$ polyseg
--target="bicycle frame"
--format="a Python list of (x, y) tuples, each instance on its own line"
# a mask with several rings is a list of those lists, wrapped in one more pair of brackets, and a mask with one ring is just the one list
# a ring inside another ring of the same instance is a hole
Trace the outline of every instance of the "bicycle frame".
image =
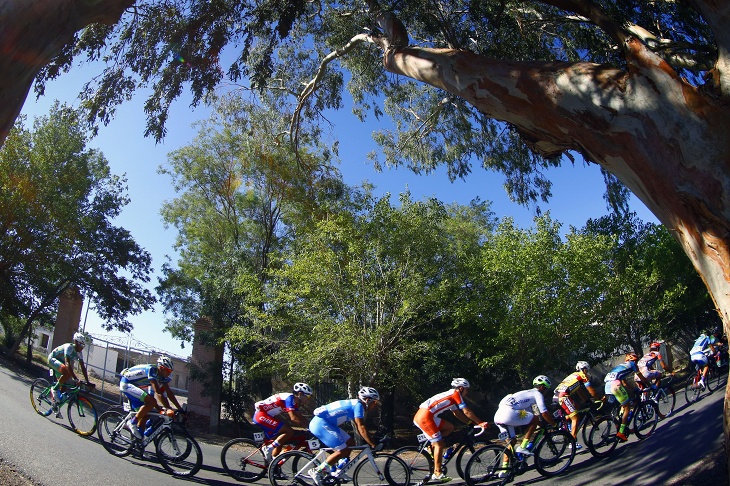
[[(335, 477), (343, 476), (349, 470), (362, 460), (366, 458), (376, 472), (380, 480), (384, 480), (384, 474), (378, 467), (374, 459), (373, 453), (369, 445), (358, 446), (350, 447), (351, 450), (360, 451), (341, 468), (338, 468), (329, 474)], [(320, 448), (316, 455), (301, 468), (297, 471), (296, 476), (307, 476), (308, 470), (325, 462), (329, 454), (335, 452), (334, 449), (326, 448)]]
[[(453, 450), (452, 454), (442, 458), (442, 466), (445, 466), (458, 455), (459, 451), (474, 444), (475, 440), (474, 441), (475, 433), (474, 428), (471, 428), (450, 446)], [(430, 446), (430, 442), (428, 438), (425, 434), (422, 433), (417, 436), (417, 441), (419, 442), (418, 451), (419, 454), (423, 452), (426, 448)]]
[[(149, 436), (145, 436), (140, 440), (133, 436), (133, 445), (136, 443), (142, 450), (159, 435), (163, 430), (172, 429), (173, 418), (155, 411), (150, 411), (147, 415), (150, 419), (160, 418), (163, 420), (161, 424), (157, 425)], [(131, 407), (128, 401), (124, 401), (123, 408), (126, 412), (128, 412), (124, 419), (114, 431), (118, 431), (125, 427), (127, 421), (136, 415), (137, 411)]]

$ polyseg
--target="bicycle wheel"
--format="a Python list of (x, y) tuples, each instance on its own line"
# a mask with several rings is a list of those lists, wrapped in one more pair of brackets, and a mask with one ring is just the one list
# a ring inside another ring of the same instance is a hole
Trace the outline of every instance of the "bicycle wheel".
[(124, 427), (127, 416), (127, 414), (116, 410), (109, 410), (101, 414), (98, 420), (97, 431), (97, 435), (104, 448), (111, 454), (121, 457), (128, 455), (132, 452), (133, 440), (131, 432)]
[(93, 434), (97, 427), (98, 416), (94, 405), (87, 397), (77, 396), (69, 401), (67, 409), (67, 416), (72, 429), (79, 435), (86, 436)]
[(598, 419), (592, 427), (588, 437), (587, 445), (592, 455), (596, 457), (607, 457), (614, 451), (618, 443), (616, 436), (618, 430), (615, 422), (613, 416), (605, 416)]
[[(514, 471), (511, 466), (515, 460), (505, 447), (492, 444), (489, 444), (479, 449), (469, 460), (465, 468), (465, 475), (464, 480), (468, 486), (474, 486), (483, 484), (493, 486), (501, 486), (512, 480), (514, 476)], [(509, 459), (505, 462), (505, 453)]]
[(550, 477), (558, 475), (566, 471), (573, 461), (575, 456), (575, 441), (572, 435), (562, 430), (552, 430), (546, 432), (545, 436), (537, 445), (534, 452), (535, 466), (538, 472), (545, 477)]
[(479, 440), (480, 441), (475, 441), (471, 444), (467, 444), (463, 447), (459, 451), (454, 460), (456, 464), (457, 472), (460, 478), (465, 479), (465, 475), (466, 465), (470, 459), (478, 450), (487, 445), (487, 442)]
[(696, 381), (696, 374), (693, 374), (688, 380), (685, 386), (685, 397), (687, 403), (692, 403), (696, 402), (699, 398), (702, 392), (702, 388)]
[(708, 371), (707, 378), (707, 388), (709, 392), (713, 392), (720, 387), (721, 378), (721, 374), (715, 364), (714, 360), (711, 360)]
[(674, 390), (670, 387), (659, 388), (654, 395), (653, 399), (657, 406), (659, 413), (659, 418), (662, 419), (670, 416), (673, 412), (675, 407), (676, 399)]
[(428, 453), (426, 449), (422, 449), (418, 446), (405, 446), (394, 451), (393, 454), (404, 461), (410, 470), (410, 474), (414, 481), (428, 480), (432, 474), (434, 465), (432, 456)]
[(656, 428), (658, 422), (659, 416), (655, 403), (652, 401), (645, 401), (647, 402), (642, 402), (635, 408), (633, 421), (634, 425), (634, 431), (637, 437), (642, 440), (650, 436)]
[(315, 481), (308, 474), (309, 469), (313, 468), (319, 465), (319, 461), (309, 453), (302, 451), (290, 451), (281, 454), (275, 458), (268, 470), (268, 474), (269, 480), (272, 486), (316, 486)]
[(373, 459), (375, 463), (375, 468), (367, 457), (360, 461), (355, 467), (352, 478), (354, 486), (401, 486), (410, 484), (410, 472), (408, 467), (403, 460), (391, 454), (373, 454)]
[(34, 409), (39, 415), (48, 416), (52, 413), (52, 398), (50, 394), (50, 384), (45, 378), (37, 378), (32, 384), (30, 388), (30, 400)]
[(232, 440), (225, 444), (221, 452), (221, 462), (226, 472), (232, 477), (238, 481), (245, 482), (255, 482), (267, 475), (267, 467), (264, 456), (259, 445), (252, 440), (244, 438), (239, 438)]
[(176, 476), (194, 476), (201, 468), (203, 459), (202, 452), (199, 445), (187, 431), (170, 429), (162, 431), (156, 443), (156, 451), (157, 457), (161, 464), (167, 471)]

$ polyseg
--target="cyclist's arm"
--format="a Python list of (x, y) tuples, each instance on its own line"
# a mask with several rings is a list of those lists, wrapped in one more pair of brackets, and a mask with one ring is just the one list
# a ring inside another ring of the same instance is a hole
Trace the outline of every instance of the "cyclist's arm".
[(288, 413), (290, 421), (294, 425), (305, 428), (309, 425), (306, 420), (301, 413), (295, 410), (290, 410)]
[(552, 415), (549, 411), (547, 411), (541, 413), (541, 417), (546, 421), (552, 426), (556, 426), (556, 423)]
[(600, 398), (599, 397), (597, 390), (591, 385), (590, 386), (586, 386), (586, 388), (590, 394), (592, 398), (596, 399)]
[(85, 364), (84, 361), (79, 361), (80, 365), (82, 371), (84, 376), (87, 383), (90, 382), (88, 375), (87, 369)]
[(160, 388), (162, 392), (160, 394), (160, 398), (165, 408), (170, 408), (170, 402), (179, 410), (182, 408), (175, 395), (171, 389), (168, 384), (163, 384)]
[(365, 420), (361, 418), (353, 418), (356, 425), (358, 432), (361, 436), (370, 446), (370, 447), (375, 448), (377, 444), (373, 440), (370, 436), (366, 426)]
[(66, 356), (65, 359), (65, 364), (67, 368), (70, 372), (72, 378), (78, 382), (80, 381), (75, 373), (73, 363), (74, 365), (73, 360)]
[(458, 409), (453, 411), (453, 413), (458, 419), (466, 424), (472, 422), (476, 424), (481, 424), (482, 422), (480, 418), (473, 412), (468, 408)]

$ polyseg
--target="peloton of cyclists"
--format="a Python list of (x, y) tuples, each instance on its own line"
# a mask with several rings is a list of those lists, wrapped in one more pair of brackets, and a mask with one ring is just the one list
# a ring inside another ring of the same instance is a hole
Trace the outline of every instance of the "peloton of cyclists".
[(293, 385), (292, 393), (280, 393), (273, 395), (266, 399), (255, 403), (254, 422), (260, 426), (268, 438), (275, 437), (274, 441), (263, 449), (265, 458), (268, 463), (281, 452), (282, 446), (290, 441), (296, 433), (291, 426), (283, 420), (278, 419), (277, 416), (287, 414), (293, 425), (306, 428), (309, 424), (299, 411), (299, 407), (302, 402), (312, 396), (313, 390), (308, 384), (299, 382)]

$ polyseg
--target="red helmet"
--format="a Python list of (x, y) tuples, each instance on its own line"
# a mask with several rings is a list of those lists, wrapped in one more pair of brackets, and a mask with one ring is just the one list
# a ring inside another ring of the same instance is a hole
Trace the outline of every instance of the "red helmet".
[(655, 341), (650, 344), (650, 350), (659, 350), (661, 346), (661, 344), (660, 343)]
[(632, 353), (627, 353), (625, 359), (627, 361), (638, 361), (639, 359), (638, 355), (636, 353), (630, 352)]

